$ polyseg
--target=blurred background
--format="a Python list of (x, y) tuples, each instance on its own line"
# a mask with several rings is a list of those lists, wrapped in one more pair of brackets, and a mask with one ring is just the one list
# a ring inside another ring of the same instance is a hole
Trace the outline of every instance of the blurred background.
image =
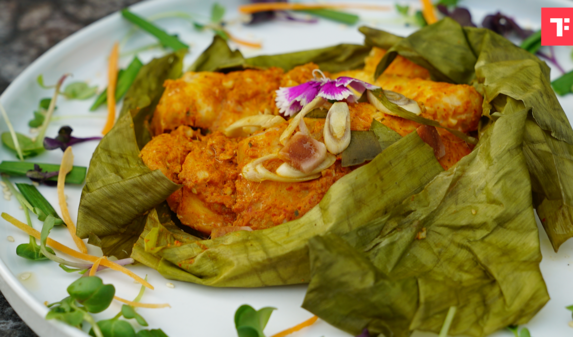
[[(0, 95), (7, 87), (29, 64), (53, 46), (70, 35), (93, 22), (107, 15), (142, 0), (0, 0)], [(0, 292), (0, 337), (30, 337), (37, 336), (17, 315)]]

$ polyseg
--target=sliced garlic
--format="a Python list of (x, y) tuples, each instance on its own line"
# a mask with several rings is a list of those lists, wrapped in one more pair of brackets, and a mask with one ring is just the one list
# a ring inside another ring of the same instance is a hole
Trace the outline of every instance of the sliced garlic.
[[(401, 94), (387, 90), (383, 91), (389, 101), (408, 111), (418, 115), (422, 112), (417, 102), (404, 96)], [(373, 105), (379, 110), (387, 114), (397, 116), (396, 114), (388, 109), (368, 90), (367, 95), (369, 102)]]
[(338, 154), (345, 150), (350, 143), (351, 138), (350, 121), (350, 114), (348, 106), (345, 102), (338, 102), (333, 104), (328, 113), (325, 122), (323, 133), (325, 144), (328, 151), (333, 154)]
[(253, 116), (249, 116), (241, 119), (237, 121), (228, 127), (224, 130), (224, 134), (228, 137), (233, 137), (248, 136), (258, 130), (263, 129), (270, 128), (279, 124), (286, 122), (285, 119), (279, 116), (269, 115), (257, 115)]
[(327, 154), (325, 159), (319, 166), (309, 173), (305, 173), (301, 171), (296, 169), (287, 163), (283, 163), (276, 171), (277, 175), (287, 178), (300, 178), (308, 176), (317, 174), (324, 170), (328, 168), (336, 162), (336, 156), (329, 154)]

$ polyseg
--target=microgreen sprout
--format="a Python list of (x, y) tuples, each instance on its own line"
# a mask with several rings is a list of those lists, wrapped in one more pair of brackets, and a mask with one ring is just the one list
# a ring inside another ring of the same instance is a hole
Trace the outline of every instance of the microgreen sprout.
[(256, 310), (249, 305), (246, 304), (239, 307), (236, 312), (234, 319), (237, 332), (239, 337), (265, 337), (263, 331), (269, 320), (272, 313), (277, 308), (266, 307)]
[(69, 126), (62, 126), (58, 132), (58, 134), (55, 138), (45, 137), (43, 144), (45, 149), (48, 150), (60, 149), (64, 151), (70, 146), (80, 143), (88, 141), (97, 140), (102, 140), (100, 136), (84, 138), (73, 137), (72, 135), (73, 129)]
[(0, 104), (0, 111), (2, 114), (7, 126), (9, 130), (8, 134), (6, 132), (2, 134), (2, 141), (5, 145), (9, 146), (6, 144), (10, 142), (5, 141), (4, 137), (5, 138), (11, 137), (12, 143), (12, 148), (14, 149), (18, 156), (20, 160), (24, 160), (24, 157), (23, 152), (20, 146), (18, 136), (19, 134), (15, 132), (15, 131), (2, 104)]
[(507, 329), (511, 331), (514, 335), (514, 337), (531, 337), (531, 335), (528, 329), (526, 328), (522, 328), (520, 331), (519, 328), (517, 325), (511, 325), (513, 326), (508, 326)]
[[(18, 256), (34, 261), (39, 261), (49, 259), (43, 254), (42, 254), (40, 246), (37, 245), (36, 240), (33, 236), (29, 236), (29, 244), (21, 244), (17, 247), (16, 252)], [(16, 198), (24, 210), (28, 226), (33, 227), (30, 216), (29, 211), (34, 211), (33, 207), (28, 201), (14, 186), (9, 179), (2, 175), (2, 180), (10, 190), (11, 192)], [(47, 252), (54, 254), (54, 250), (47, 248)]]

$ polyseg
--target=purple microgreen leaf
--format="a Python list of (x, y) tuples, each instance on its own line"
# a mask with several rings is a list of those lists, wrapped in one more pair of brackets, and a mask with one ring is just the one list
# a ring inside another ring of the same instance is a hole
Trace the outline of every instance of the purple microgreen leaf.
[(43, 172), (42, 168), (38, 165), (34, 163), (34, 169), (32, 170), (27, 171), (26, 176), (31, 180), (40, 184), (44, 184), (50, 186), (56, 186), (58, 182), (54, 181), (51, 181), (47, 180), (58, 175), (60, 171), (47, 172)]
[[(276, 15), (277, 11), (263, 11), (265, 12), (260, 12), (254, 13), (250, 15), (250, 20), (244, 22), (248, 25), (256, 24), (269, 21), (274, 19), (278, 16)], [(283, 2), (287, 2), (287, 0), (252, 0), (249, 2), (254, 3), (262, 3)]]
[(453, 19), (457, 22), (462, 26), (473, 27), (477, 27), (472, 21), (471, 13), (468, 9), (461, 7), (455, 7), (451, 12), (448, 7), (449, 6), (440, 3), (437, 7), (438, 11), (444, 15), (449, 17)]
[(101, 140), (103, 137), (95, 136), (97, 137), (80, 138), (71, 136), (73, 129), (69, 126), (64, 126), (59, 129), (58, 136), (54, 137), (56, 138), (45, 137), (43, 142), (45, 150), (53, 150), (59, 148), (64, 152), (68, 147), (82, 142), (94, 140)]
[(491, 30), (503, 36), (506, 36), (512, 33), (517, 34), (520, 38), (524, 39), (528, 37), (535, 32), (531, 30), (523, 29), (510, 17), (505, 15), (500, 12), (495, 13), (497, 14), (488, 15), (483, 19), (482, 24), (483, 27)]
[(355, 337), (370, 337), (370, 336), (369, 332), (367, 328), (363, 329), (362, 333), (361, 333)]

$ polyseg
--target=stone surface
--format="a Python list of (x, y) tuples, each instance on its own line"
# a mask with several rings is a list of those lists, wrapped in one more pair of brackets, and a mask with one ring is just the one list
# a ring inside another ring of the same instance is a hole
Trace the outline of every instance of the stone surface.
[[(0, 95), (9, 84), (29, 65), (37, 58), (57, 43), (81, 28), (107, 15), (141, 0), (0, 0)], [(0, 292), (0, 337), (32, 337), (37, 336), (18, 316)]]

